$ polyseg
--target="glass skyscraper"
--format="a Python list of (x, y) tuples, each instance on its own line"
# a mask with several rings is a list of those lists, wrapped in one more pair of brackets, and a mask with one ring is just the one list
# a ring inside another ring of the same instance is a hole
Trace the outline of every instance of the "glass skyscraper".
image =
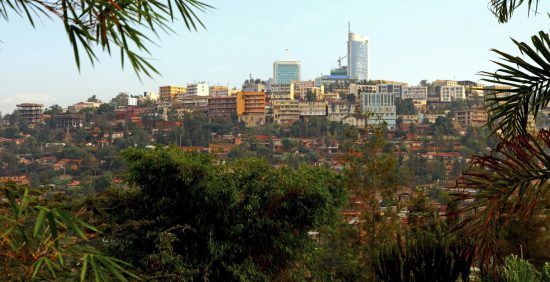
[(359, 80), (369, 80), (369, 54), (368, 45), (369, 41), (367, 37), (356, 34), (349, 32), (348, 47), (348, 67), (347, 71), (349, 76), (355, 78)]
[(273, 65), (273, 74), (274, 84), (290, 84), (294, 81), (301, 81), (301, 63), (298, 61), (276, 61)]

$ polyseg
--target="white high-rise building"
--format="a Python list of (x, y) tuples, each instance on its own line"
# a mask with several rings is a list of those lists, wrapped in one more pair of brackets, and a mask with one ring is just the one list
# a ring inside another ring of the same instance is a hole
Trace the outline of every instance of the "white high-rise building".
[(449, 102), (457, 100), (462, 100), (466, 99), (465, 88), (464, 86), (441, 86), (440, 91), (440, 101), (443, 102)]
[(195, 96), (193, 95), (202, 96), (209, 96), (209, 85), (203, 82), (199, 83), (189, 84), (187, 87), (187, 95), (190, 96)]
[(351, 32), (351, 29), (348, 34), (348, 54), (347, 52), (348, 63), (347, 72), (348, 76), (355, 78), (359, 80), (369, 80), (369, 41), (368, 37), (356, 34)]
[(396, 118), (395, 93), (362, 93), (361, 99), (362, 105), (363, 114), (367, 115), (367, 125), (381, 125), (385, 123), (389, 129), (393, 130), (396, 125)]

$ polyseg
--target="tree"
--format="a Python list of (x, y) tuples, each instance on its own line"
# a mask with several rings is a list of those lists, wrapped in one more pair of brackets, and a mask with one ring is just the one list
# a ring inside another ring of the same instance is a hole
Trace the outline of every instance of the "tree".
[(98, 230), (65, 210), (57, 207), (50, 207), (45, 203), (39, 202), (44, 196), (23, 187), (19, 187), (13, 184), (0, 184), (0, 247), (0, 276), (4, 281), (23, 280), (77, 280), (86, 281), (86, 278), (93, 275), (96, 281), (104, 281), (108, 278), (124, 281), (129, 277), (139, 280), (138, 276), (127, 270), (130, 265), (118, 259), (104, 255), (91, 245), (89, 241), (92, 236), (96, 236)]
[(128, 106), (129, 95), (127, 93), (121, 92), (116, 97), (112, 99), (111, 103), (114, 104), (115, 108), (118, 107), (123, 107)]
[[(475, 199), (473, 204), (459, 209), (463, 214), (474, 213), (457, 226), (456, 230), (465, 230), (477, 243), (475, 249), (480, 255), (484, 271), (489, 271), (492, 258), (502, 262), (498, 243), (499, 231), (509, 223), (510, 218), (517, 217), (525, 221), (531, 217), (539, 202), (548, 192), (550, 173), (550, 157), (545, 151), (550, 144), (550, 132), (543, 130), (536, 134), (529, 131), (529, 119), (536, 119), (541, 110), (545, 109), (550, 101), (549, 84), (550, 86), (550, 39), (547, 33), (542, 31), (531, 38), (532, 46), (526, 43), (513, 40), (520, 52), (521, 56), (516, 56), (497, 50), (492, 50), (501, 57), (501, 61), (494, 62), (501, 68), (494, 72), (482, 72), (485, 81), (510, 88), (497, 88), (486, 97), (486, 108), (489, 115), (488, 127), (500, 140), (494, 152), (486, 156), (475, 156), (470, 167), (464, 174), (464, 178), (457, 182), (457, 187), (477, 190), (478, 194), (469, 196), (462, 194), (455, 195), (458, 202)], [(500, 22), (507, 22), (516, 8), (526, 3), (529, 9), (538, 7), (539, 1), (517, 1), (491, 0), (493, 11), (498, 17)]]
[(351, 146), (348, 153), (350, 167), (345, 171), (348, 189), (356, 196), (360, 198), (362, 203), (359, 208), (361, 212), (361, 217), (365, 223), (361, 225), (362, 230), (366, 235), (366, 252), (374, 253), (376, 246), (387, 239), (383, 232), (383, 228), (391, 226), (390, 221), (388, 220), (383, 221), (380, 212), (381, 203), (377, 200), (380, 198), (390, 203), (394, 201), (396, 192), (400, 182), (398, 163), (397, 159), (393, 153), (383, 153), (386, 142), (382, 128), (374, 128), (374, 132), (364, 144)]
[(395, 101), (396, 109), (396, 113), (399, 115), (407, 115), (416, 114), (416, 109), (413, 103), (412, 99), (406, 99), (396, 98)]
[(93, 102), (97, 103), (101, 102), (97, 97), (96, 95), (93, 95), (87, 99), (87, 102)]
[(51, 106), (44, 111), (44, 114), (49, 115), (55, 116), (56, 115), (63, 113), (63, 108), (60, 106), (56, 104)]
[(471, 166), (457, 184), (458, 188), (478, 190), (475, 194), (461, 194), (455, 195), (455, 201), (474, 200), (472, 204), (462, 207), (459, 212), (466, 214), (470, 212), (475, 214), (469, 217), (458, 225), (457, 229), (464, 229), (466, 233), (478, 243), (476, 250), (487, 267), (492, 257), (499, 257), (500, 251), (498, 243), (499, 235), (498, 231), (508, 224), (511, 216), (516, 216), (526, 219), (530, 217), (540, 201), (548, 192), (550, 176), (550, 155), (545, 151), (550, 145), (550, 131), (541, 130), (537, 137), (529, 136), (519, 136), (510, 141), (502, 141), (490, 156), (474, 156)]
[(410, 225), (418, 227), (427, 225), (435, 220), (437, 208), (431, 203), (429, 198), (423, 193), (416, 193), (408, 203), (408, 221)]
[(310, 102), (313, 102), (317, 100), (317, 96), (315, 94), (311, 89), (307, 89), (306, 96), (306, 100)]
[(321, 229), (316, 236), (315, 248), (310, 252), (304, 253), (291, 271), (287, 281), (304, 281), (304, 277), (306, 281), (367, 281), (367, 277), (369, 265), (365, 261), (363, 254), (361, 236), (357, 236), (360, 231), (353, 225), (347, 222), (343, 222), (333, 227)]
[(32, 26), (43, 17), (48, 17), (59, 21), (64, 27), (72, 47), (77, 67), (81, 68), (81, 51), (83, 51), (93, 65), (99, 60), (94, 48), (99, 47), (110, 55), (113, 49), (120, 50), (122, 67), (128, 61), (137, 75), (144, 74), (149, 76), (159, 73), (146, 57), (149, 53), (147, 43), (152, 42), (148, 34), (159, 35), (159, 31), (169, 32), (173, 30), (167, 25), (180, 16), (188, 30), (195, 30), (203, 25), (197, 14), (197, 11), (205, 11), (213, 7), (198, 0), (165, 0), (131, 1), (116, 0), (112, 1), (92, 0), (69, 0), (51, 1), (29, 0), (0, 0), (0, 19), (8, 20), (12, 12), (21, 17), (26, 17)]
[(162, 276), (166, 279), (263, 280), (282, 275), (312, 242), (307, 232), (334, 222), (345, 195), (341, 176), (322, 168), (303, 166), (295, 170), (290, 168), (274, 168), (264, 161), (252, 159), (227, 162), (223, 163), (207, 155), (196, 153), (186, 153), (177, 148), (149, 150), (133, 148), (122, 153), (128, 165), (128, 181), (135, 188), (125, 192), (115, 192), (109, 197), (89, 200), (108, 218), (98, 217), (98, 221), (115, 223), (108, 230), (106, 240), (112, 243), (109, 250), (114, 254), (120, 254), (152, 277)]
[(451, 119), (447, 117), (437, 117), (435, 123), (430, 125), (430, 130), (433, 135), (441, 137), (441, 135), (452, 135), (456, 134), (456, 131), (453, 126)]
[(504, 23), (508, 22), (511, 18), (516, 9), (523, 5), (526, 4), (529, 15), (531, 13), (537, 14), (538, 10), (539, 0), (490, 0), (490, 8), (493, 13), (497, 18), (500, 23)]

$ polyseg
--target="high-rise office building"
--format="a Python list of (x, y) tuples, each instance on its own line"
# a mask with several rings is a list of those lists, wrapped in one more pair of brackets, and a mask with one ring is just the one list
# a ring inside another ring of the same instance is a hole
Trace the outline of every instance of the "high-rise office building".
[(392, 130), (396, 127), (396, 118), (395, 93), (362, 93), (361, 95), (362, 109), (363, 113), (368, 115), (367, 122), (368, 125), (381, 125), (385, 123), (388, 128)]
[(348, 38), (348, 55), (347, 53), (348, 62), (347, 73), (349, 77), (355, 78), (359, 80), (369, 80), (369, 51), (368, 47), (369, 41), (368, 37), (360, 35), (353, 33), (349, 29)]
[(290, 84), (295, 81), (301, 81), (301, 63), (298, 61), (275, 61), (273, 65), (273, 84)]

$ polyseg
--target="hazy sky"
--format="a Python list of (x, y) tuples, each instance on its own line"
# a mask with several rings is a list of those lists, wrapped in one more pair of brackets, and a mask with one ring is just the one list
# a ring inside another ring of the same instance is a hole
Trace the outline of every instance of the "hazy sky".
[(192, 33), (185, 31), (181, 22), (175, 23), (172, 28), (178, 29), (178, 35), (162, 35), (157, 46), (151, 46), (155, 65), (163, 74), (152, 79), (146, 78), (140, 82), (131, 69), (122, 70), (118, 56), (101, 56), (101, 62), (94, 67), (86, 63), (78, 73), (69, 43), (60, 24), (47, 19), (41, 20), (35, 30), (26, 22), (13, 16), (8, 24), (0, 20), (0, 112), (11, 112), (18, 102), (40, 102), (49, 105), (56, 103), (65, 106), (82, 100), (94, 94), (105, 101), (122, 91), (138, 94), (147, 91), (158, 91), (158, 85), (169, 84), (183, 85), (195, 81), (207, 81), (211, 84), (238, 86), (251, 74), (256, 78), (266, 79), (272, 76), (272, 62), (284, 56), (284, 49), (289, 48), (293, 58), (302, 61), (302, 77), (307, 80), (326, 73), (337, 65), (336, 58), (346, 54), (347, 22), (351, 21), (352, 31), (370, 37), (370, 73), (372, 79), (388, 79), (416, 84), (422, 79), (463, 79), (478, 80), (476, 73), (481, 70), (494, 70), (494, 66), (488, 62), (496, 56), (488, 51), (492, 46), (507, 51), (515, 51), (509, 37), (524, 41), (540, 30), (547, 30), (549, 19), (545, 14), (528, 18), (525, 8), (518, 12), (509, 24), (499, 25), (488, 9), (488, 0), (340, 0), (336, 1), (316, 0), (203, 0), (217, 8), (202, 16), (208, 29)]

